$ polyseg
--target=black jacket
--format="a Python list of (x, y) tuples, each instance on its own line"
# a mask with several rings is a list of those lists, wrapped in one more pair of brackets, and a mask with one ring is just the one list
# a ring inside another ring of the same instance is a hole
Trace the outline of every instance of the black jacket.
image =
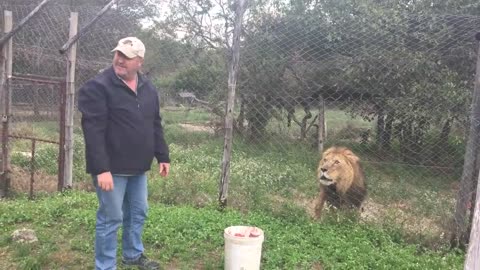
[(157, 92), (152, 83), (139, 73), (137, 91), (133, 92), (121, 79), (116, 76), (112, 66), (94, 78), (85, 83), (79, 91), (78, 104), (79, 109), (82, 114), (82, 127), (85, 141), (86, 153), (87, 172), (95, 175), (109, 171), (113, 174), (139, 174), (149, 170), (154, 156), (158, 162), (170, 163), (168, 147), (164, 139), (159, 110), (159, 100)]

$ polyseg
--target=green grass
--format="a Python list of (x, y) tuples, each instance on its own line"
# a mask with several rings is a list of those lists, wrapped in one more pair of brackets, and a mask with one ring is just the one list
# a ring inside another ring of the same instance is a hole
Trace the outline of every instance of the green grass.
[[(265, 231), (265, 240), (262, 253), (262, 269), (310, 269), (315, 265), (320, 265), (325, 269), (461, 269), (463, 258), (462, 253), (423, 250), (414, 245), (407, 244), (393, 232), (346, 220), (340, 223), (332, 220), (321, 223), (314, 222), (304, 216), (293, 219), (276, 218), (265, 212), (259, 211), (251, 211), (245, 214), (232, 209), (221, 212), (210, 206), (199, 208), (188, 206), (169, 206), (153, 201), (150, 205), (149, 216), (144, 232), (144, 242), (150, 256), (175, 269), (223, 269), (223, 229), (232, 225), (245, 224), (258, 226)], [(22, 269), (91, 269), (93, 262), (93, 242), (96, 202), (95, 194), (75, 191), (35, 200), (17, 199), (13, 201), (5, 201), (0, 204), (0, 236), (3, 240), (0, 244), (0, 249), (8, 254), (3, 263), (11, 263)], [(13, 230), (20, 227), (27, 227), (35, 230), (40, 241), (30, 246), (23, 244), (15, 244), (8, 240)]]
[[(149, 173), (150, 218), (145, 229), (145, 242), (150, 254), (172, 269), (221, 269), (223, 260), (222, 231), (226, 226), (237, 224), (254, 224), (267, 231), (262, 261), (263, 269), (317, 269), (320, 265), (325, 269), (461, 269), (464, 254), (446, 249), (447, 239), (439, 234), (448, 230), (446, 226), (453, 212), (455, 195), (450, 186), (459, 176), (457, 172), (444, 173), (431, 168), (402, 165), (398, 157), (380, 152), (371, 144), (360, 144), (345, 134), (348, 130), (365, 129), (374, 124), (353, 118), (340, 111), (327, 111), (329, 133), (326, 147), (338, 142), (351, 148), (363, 159), (369, 190), (369, 203), (373, 206), (374, 219), (358, 219), (347, 214), (326, 210), (322, 221), (313, 221), (308, 215), (318, 190), (315, 172), (319, 156), (311, 144), (273, 132), (268, 140), (254, 143), (240, 136), (235, 136), (232, 156), (228, 200), (229, 209), (225, 212), (216, 211), (223, 144), (223, 139), (207, 132), (190, 131), (177, 124), (189, 122), (198, 125), (210, 120), (206, 111), (194, 112), (166, 110), (162, 112), (165, 124), (165, 135), (170, 145), (172, 164), (171, 174), (167, 179), (159, 177), (155, 165)], [(4, 266), (0, 261), (0, 269), (87, 269), (92, 267), (93, 242), (96, 200), (94, 194), (75, 191), (51, 197), (37, 196), (37, 201), (29, 201), (20, 196), (15, 200), (0, 203), (0, 254), (9, 254)], [(50, 144), (39, 144), (37, 154), (36, 168), (47, 174), (55, 174), (57, 169), (57, 147)], [(74, 182), (91, 182), (85, 171), (83, 144), (80, 129), (75, 129)], [(30, 250), (23, 245), (12, 243), (9, 236), (13, 229), (27, 227), (38, 230), (40, 242)], [(21, 154), (12, 154), (12, 164), (28, 169), (29, 158)], [(37, 124), (43, 135), (53, 137), (56, 130)], [(28, 145), (14, 140), (13, 151), (28, 151)], [(292, 126), (290, 132), (298, 132), (298, 127)]]
[(193, 108), (195, 109), (190, 109), (187, 107), (167, 107), (161, 109), (161, 115), (164, 120), (166, 125), (170, 124), (183, 123), (204, 123), (211, 120), (212, 116), (209, 112), (203, 109)]
[[(352, 139), (359, 138), (359, 131), (373, 130), (374, 126), (374, 122), (369, 122), (364, 120), (359, 117), (352, 118), (351, 115), (343, 111), (336, 109), (327, 109), (325, 112), (325, 117), (327, 129), (327, 137), (330, 137), (338, 139)], [(281, 120), (274, 117), (272, 117), (267, 126), (267, 131), (274, 134), (280, 134), (283, 136), (289, 136), (293, 138), (300, 136), (300, 126), (293, 121), (291, 123), (291, 127), (288, 127), (286, 120), (288, 114), (284, 111), (276, 113), (282, 116)], [(306, 114), (301, 108), (297, 108), (295, 115), (298, 121), (301, 121)], [(312, 117), (308, 121), (308, 125), (310, 125), (314, 119), (315, 116), (318, 115), (318, 110), (311, 110)], [(315, 129), (313, 126), (309, 131), (307, 137), (313, 137), (315, 134)], [(318, 124), (316, 120), (314, 124)]]
[[(57, 175), (58, 171), (58, 156), (59, 146), (56, 144), (37, 142), (35, 154), (35, 163), (34, 165), (37, 171), (52, 175)], [(85, 148), (82, 135), (80, 134), (74, 134), (73, 169), (73, 178), (77, 181), (85, 181), (91, 178), (85, 173), (86, 167), (84, 157), (85, 153), (84, 148)], [(11, 156), (11, 162), (15, 165), (27, 170), (29, 170), (31, 165), (31, 157), (26, 154), (31, 154), (31, 146), (27, 151), (23, 146), (26, 140), (21, 140), (19, 139), (13, 142), (13, 149)]]

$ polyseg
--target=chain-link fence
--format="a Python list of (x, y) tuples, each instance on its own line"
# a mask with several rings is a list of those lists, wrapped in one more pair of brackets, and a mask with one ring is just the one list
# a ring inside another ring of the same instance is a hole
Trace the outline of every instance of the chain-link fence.
[[(9, 130), (10, 137), (12, 186), (15, 190), (28, 190), (32, 184), (31, 190), (44, 191), (53, 191), (58, 189), (57, 178), (60, 173), (58, 143), (60, 143), (61, 126), (62, 94), (65, 90), (67, 56), (59, 53), (59, 49), (66, 43), (69, 37), (69, 28), (71, 12), (79, 13), (78, 28), (82, 28), (95, 18), (102, 6), (84, 5), (72, 3), (68, 4), (64, 1), (52, 1), (26, 23), (22, 29), (13, 36), (13, 75), (10, 88), (11, 96)], [(110, 51), (121, 37), (130, 35), (140, 28), (134, 18), (126, 16), (124, 8), (118, 7), (103, 15), (83, 36), (77, 47), (75, 82), (78, 87), (111, 64)], [(36, 1), (27, 1), (20, 3), (9, 1), (1, 1), (0, 10), (12, 12), (14, 27), (36, 7)], [(74, 176), (83, 182), (87, 177), (84, 171), (81, 132), (73, 137), (77, 144), (74, 156), (75, 162)], [(36, 149), (32, 148), (31, 140), (37, 141)], [(79, 120), (77, 111), (75, 119)]]
[[(320, 158), (319, 149), (325, 150), (334, 145), (350, 148), (359, 158), (364, 169), (368, 196), (361, 209), (362, 221), (398, 226), (413, 238), (422, 238), (434, 245), (445, 242), (451, 229), (456, 204), (462, 197), (468, 214), (474, 199), (473, 179), (467, 192), (459, 193), (465, 165), (475, 163), (475, 159), (465, 159), (470, 127), (470, 115), (477, 51), (474, 35), (478, 29), (480, 17), (431, 13), (402, 12), (385, 6), (348, 7), (326, 6), (293, 11), (273, 11), (253, 5), (245, 20), (240, 56), (240, 68), (234, 114), (234, 142), (230, 178), (229, 204), (242, 210), (267, 209), (277, 215), (295, 216), (295, 212), (307, 212), (313, 216), (319, 192), (319, 180), (316, 171)], [(163, 202), (202, 205), (214, 202), (218, 195), (219, 166), (222, 156), (224, 114), (227, 92), (228, 62), (231, 46), (232, 14), (229, 7), (223, 5), (202, 14), (194, 3), (184, 0), (165, 4), (164, 18), (147, 17), (126, 5), (119, 5), (107, 13), (78, 41), (76, 88), (110, 64), (110, 51), (120, 37), (138, 35), (146, 44), (147, 56), (144, 70), (161, 91), (162, 114), (175, 168), (172, 182), (161, 182), (162, 194), (155, 197)], [(57, 52), (68, 38), (68, 20), (70, 11), (79, 11), (79, 29), (93, 19), (99, 8), (95, 6), (50, 5), (14, 39), (14, 73), (65, 77), (66, 57)], [(12, 102), (14, 122), (13, 134), (44, 134), (53, 141), (58, 131), (48, 125), (58, 119), (56, 90), (47, 85), (14, 81)], [(75, 135), (74, 182), (85, 181), (82, 138), (77, 121)], [(15, 21), (25, 16), (34, 7), (2, 3), (0, 9), (13, 11)], [(14, 143), (12, 155), (28, 146)], [(13, 165), (21, 167), (23, 154), (18, 154), (18, 160), (12, 160)], [(55, 168), (56, 158), (43, 159)], [(335, 211), (326, 208), (324, 215), (329, 218)]]
[[(283, 211), (282, 206), (304, 209), (314, 215), (320, 181), (315, 172), (320, 159), (318, 151), (335, 145), (349, 148), (359, 157), (364, 168), (368, 193), (361, 215), (364, 221), (380, 224), (395, 224), (413, 238), (429, 239), (433, 243), (444, 243), (454, 228), (452, 221), (456, 206), (466, 219), (470, 219), (478, 168), (464, 173), (464, 166), (474, 165), (475, 158), (465, 158), (466, 148), (477, 147), (478, 141), (467, 147), (477, 52), (475, 36), (480, 18), (475, 16), (406, 12), (384, 6), (326, 7), (287, 13), (261, 12), (253, 7), (247, 16), (242, 44), (234, 123), (234, 139), (229, 198), (229, 204), (248, 209), (264, 207), (274, 211)], [(189, 69), (179, 73), (172, 85), (187, 100), (192, 93), (213, 103), (226, 101), (226, 87), (226, 62), (222, 48), (229, 49), (230, 35), (217, 45), (215, 25), (192, 23), (188, 25), (193, 34), (186, 36), (198, 47), (212, 47), (218, 50), (199, 53)], [(215, 119), (207, 123), (182, 126), (193, 131), (209, 130), (208, 126), (215, 126)], [(172, 18), (182, 17), (179, 13), (194, 14), (195, 7), (179, 5), (183, 8)], [(213, 11), (211, 17), (229, 18)], [(223, 126), (221, 113), (217, 127)], [(463, 182), (472, 183), (460, 190)]]
[[(252, 31), (247, 33), (242, 50), (237, 129), (246, 140), (235, 147), (246, 147), (253, 151), (273, 147), (278, 156), (299, 155), (308, 156), (307, 164), (311, 166), (318, 160), (316, 150), (319, 142), (324, 150), (333, 145), (348, 147), (359, 157), (364, 167), (369, 195), (362, 214), (366, 220), (400, 224), (413, 234), (440, 236), (451, 229), (451, 217), (454, 209), (463, 167), (466, 142), (470, 125), (469, 120), (476, 61), (476, 45), (474, 37), (480, 21), (479, 17), (403, 14), (385, 9), (380, 13), (359, 15), (334, 23), (328, 14), (315, 13), (299, 16), (274, 17), (247, 25)], [(290, 186), (283, 180), (280, 189), (294, 193), (306, 187)], [(331, 169), (333, 175), (338, 170), (349, 169), (340, 163), (339, 168), (324, 166), (324, 170)], [(472, 188), (466, 200), (471, 206)], [(333, 156), (342, 163), (342, 157)], [(339, 176), (338, 181), (346, 181)]]

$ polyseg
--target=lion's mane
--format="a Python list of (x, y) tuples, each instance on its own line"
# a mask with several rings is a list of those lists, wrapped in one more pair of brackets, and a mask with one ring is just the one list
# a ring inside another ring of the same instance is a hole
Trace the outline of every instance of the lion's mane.
[(315, 208), (315, 216), (319, 218), (326, 202), (337, 208), (360, 208), (366, 196), (367, 192), (364, 173), (360, 163), (360, 158), (350, 150), (344, 147), (331, 147), (324, 152), (318, 166), (317, 173), (317, 179), (319, 182), (319, 194), (317, 204)]

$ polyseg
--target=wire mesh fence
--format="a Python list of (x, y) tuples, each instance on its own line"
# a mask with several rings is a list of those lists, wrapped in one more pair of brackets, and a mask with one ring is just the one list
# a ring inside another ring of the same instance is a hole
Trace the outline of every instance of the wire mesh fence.
[[(417, 14), (379, 6), (352, 9), (328, 6), (291, 12), (261, 10), (256, 6), (252, 6), (244, 24), (234, 116), (234, 141), (230, 180), (229, 204), (240, 209), (267, 209), (275, 214), (296, 217), (291, 213), (306, 211), (313, 216), (319, 192), (320, 179), (316, 171), (320, 158), (319, 149), (325, 150), (334, 145), (348, 147), (359, 157), (365, 174), (368, 197), (362, 206), (361, 215), (366, 222), (397, 224), (416, 237), (421, 236), (439, 243), (448, 239), (465, 163), (473, 162), (464, 158), (471, 121), (470, 116), (477, 50), (474, 36), (478, 28), (480, 17), (461, 15)], [(76, 72), (76, 88), (110, 65), (112, 48), (121, 37), (137, 35), (145, 42), (147, 49), (145, 72), (160, 90), (164, 123), (176, 167), (174, 177), (181, 190), (170, 182), (161, 182), (162, 193), (157, 199), (169, 203), (204, 205), (215, 201), (218, 195), (217, 187), (222, 151), (229, 55), (231, 48), (232, 13), (229, 6), (220, 1), (213, 10), (189, 1), (161, 2), (166, 12), (162, 18), (150, 17), (134, 8), (139, 3), (119, 4), (109, 11), (79, 39)], [(58, 3), (47, 7), (14, 38), (14, 73), (59, 77), (65, 77), (66, 57), (57, 51), (68, 39), (68, 24), (71, 10), (79, 13), (79, 28), (92, 21), (101, 6)], [(56, 90), (49, 85), (13, 80), (13, 131), (22, 134), (41, 134), (55, 140), (58, 131), (53, 127), (58, 119)], [(89, 180), (84, 170), (82, 137), (77, 120), (75, 138), (74, 182)], [(15, 23), (35, 6), (1, 1), (0, 10), (13, 10)], [(475, 188), (471, 187), (462, 197), (471, 208)], [(46, 154), (47, 165), (37, 165), (41, 168), (55, 165), (56, 156)], [(13, 163), (18, 168), (28, 156), (19, 153)], [(28, 152), (27, 145), (15, 145), (16, 152)], [(41, 146), (38, 151), (48, 152), (50, 148)], [(327, 218), (334, 210), (328, 209), (324, 211)]]
[[(247, 18), (242, 42), (234, 124), (235, 128), (229, 200), (230, 204), (248, 209), (267, 208), (274, 211), (283, 211), (281, 206), (306, 209), (313, 215), (320, 184), (314, 169), (320, 160), (318, 148), (325, 149), (335, 145), (347, 147), (359, 157), (364, 168), (369, 197), (363, 205), (362, 217), (368, 222), (396, 224), (416, 237), (447, 241), (452, 231), (452, 217), (459, 198), (463, 198), (464, 211), (470, 213), (475, 190), (473, 186), (459, 193), (464, 165), (475, 163), (474, 159), (464, 159), (470, 125), (470, 118), (477, 49), (474, 36), (478, 29), (479, 18), (474, 16), (403, 12), (384, 6), (369, 7), (326, 7), (289, 13), (261, 12), (252, 9)], [(229, 36), (219, 45), (210, 43), (214, 34), (223, 33), (194, 23), (191, 17), (189, 26), (193, 33), (184, 37), (198, 46), (218, 49), (199, 53), (190, 68), (178, 74), (170, 88), (181, 91), (186, 100), (191, 93), (214, 104), (226, 100), (226, 93), (216, 89), (226, 89), (224, 49), (229, 50)], [(195, 6), (183, 6), (182, 10), (188, 14), (195, 14)], [(209, 17), (229, 18), (212, 11)], [(476, 178), (473, 172), (469, 181), (474, 184)], [(198, 123), (192, 129), (203, 130)], [(198, 15), (196, 22), (206, 19)]]
[[(67, 55), (60, 54), (59, 50), (69, 37), (69, 28), (71, 12), (77, 12), (79, 16), (78, 28), (82, 28), (95, 18), (102, 5), (83, 5), (65, 1), (52, 1), (30, 20), (26, 24), (13, 38), (13, 76), (10, 83), (11, 101), (10, 135), (12, 139), (10, 144), (12, 161), (12, 187), (23, 190), (30, 185), (30, 170), (35, 169), (36, 179), (34, 189), (42, 191), (52, 191), (58, 188), (54, 177), (59, 173), (58, 144), (60, 139), (61, 121), (61, 91), (65, 91), (60, 84), (66, 80)], [(116, 7), (98, 20), (83, 37), (78, 46), (76, 68), (76, 85), (80, 86), (88, 79), (93, 77), (111, 63), (110, 52), (120, 37), (129, 35), (139, 28), (135, 19), (125, 16), (122, 7)], [(0, 1), (0, 8), (3, 21), (3, 10), (12, 11), (13, 23), (14, 27), (36, 7), (36, 1), (15, 2), (9, 1)], [(87, 178), (83, 165), (77, 164), (74, 174), (81, 182)], [(77, 149), (82, 147), (81, 134), (75, 134), (75, 141), (79, 142)], [(76, 150), (75, 159), (83, 159), (81, 150)], [(36, 151), (31, 147), (30, 139), (37, 140)], [(35, 167), (31, 166), (31, 156), (36, 152)], [(79, 119), (78, 112), (75, 119)]]
[[(363, 206), (362, 216), (368, 221), (395, 223), (416, 234), (442, 237), (451, 232), (451, 217), (454, 211), (462, 171), (469, 128), (477, 49), (474, 37), (478, 29), (479, 18), (470, 16), (402, 14), (394, 10), (385, 9), (376, 14), (369, 10), (359, 10), (359, 14), (338, 21), (329, 14), (320, 11), (297, 15), (274, 16), (257, 21), (250, 21), (242, 49), (236, 133), (245, 139), (233, 148), (247, 147), (252, 152), (264, 154), (267, 149), (274, 149), (275, 155), (268, 162), (294, 167), (299, 162), (292, 175), (304, 169), (305, 163), (312, 167), (320, 160), (317, 153), (319, 142), (322, 150), (334, 145), (348, 147), (359, 157), (364, 167), (369, 197)], [(307, 174), (304, 183), (295, 182), (295, 177), (279, 178), (286, 170), (279, 170), (269, 177), (281, 180), (276, 185), (280, 192), (296, 198), (297, 204), (305, 204), (305, 199), (298, 195), (314, 188), (315, 177)], [(334, 181), (348, 181), (348, 171), (352, 167), (340, 156), (333, 156), (340, 163), (329, 168), (333, 175), (339, 174)], [(473, 189), (463, 195), (471, 207)], [(303, 157), (288, 160), (289, 155)], [(322, 181), (319, 166), (318, 183)]]

